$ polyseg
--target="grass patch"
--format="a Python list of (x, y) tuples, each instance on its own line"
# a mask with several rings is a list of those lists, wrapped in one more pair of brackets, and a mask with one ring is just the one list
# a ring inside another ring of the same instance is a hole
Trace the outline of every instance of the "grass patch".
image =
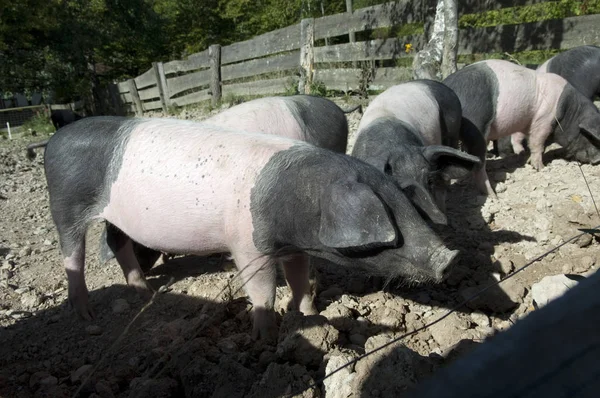
[(42, 135), (48, 135), (51, 133), (55, 132), (55, 128), (51, 121), (50, 117), (44, 112), (40, 111), (35, 113), (35, 115), (18, 128), (22, 134), (27, 134), (31, 131)]
[(506, 53), (469, 54), (459, 55), (457, 61), (459, 63), (469, 64), (480, 61), (491, 59), (500, 59), (504, 60), (515, 61), (523, 65), (540, 65), (552, 57), (561, 52), (561, 50), (537, 50), (533, 51), (528, 51), (513, 53), (512, 54)]
[(549, 2), (519, 7), (514, 7), (488, 11), (476, 14), (466, 14), (459, 18), (459, 29), (481, 27), (488, 27), (507, 24), (521, 24), (583, 15), (596, 14), (600, 13), (600, 0), (575, 1), (569, 0), (560, 0), (562, 1)]

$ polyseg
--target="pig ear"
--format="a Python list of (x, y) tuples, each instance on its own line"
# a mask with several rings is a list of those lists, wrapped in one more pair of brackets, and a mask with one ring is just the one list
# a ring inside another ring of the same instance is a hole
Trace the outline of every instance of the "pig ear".
[(600, 146), (600, 134), (597, 129), (582, 124), (579, 127), (582, 134), (583, 135), (596, 146)]
[(430, 193), (421, 185), (414, 181), (408, 180), (404, 180), (400, 182), (400, 184), (403, 191), (416, 208), (429, 217), (430, 220), (437, 224), (446, 225), (447, 223), (447, 219), (444, 213), (439, 209)]
[(376, 196), (369, 186), (355, 182), (333, 183), (326, 189), (321, 198), (321, 217), (319, 235), (319, 240), (326, 246), (334, 248), (352, 248), (366, 246), (382, 246), (395, 245), (398, 239), (396, 230), (380, 198)]
[(481, 164), (481, 160), (477, 157), (453, 148), (440, 145), (434, 145), (432, 146), (427, 146), (423, 151), (423, 155), (432, 166), (432, 171), (441, 172), (445, 180), (447, 181), (451, 179), (459, 179), (464, 177)]

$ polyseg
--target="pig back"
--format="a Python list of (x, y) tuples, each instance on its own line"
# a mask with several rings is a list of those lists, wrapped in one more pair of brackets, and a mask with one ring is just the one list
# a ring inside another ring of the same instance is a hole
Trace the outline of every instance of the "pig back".
[(274, 154), (295, 144), (295, 141), (279, 137), (240, 132), (203, 124), (168, 120), (144, 120), (130, 132), (122, 157), (121, 166), (113, 183), (108, 188), (109, 192), (108, 203), (100, 215), (143, 245), (171, 253), (203, 253), (227, 249), (232, 234), (225, 228), (228, 224), (233, 229), (242, 222), (251, 223), (249, 212), (249, 197), (257, 175)]

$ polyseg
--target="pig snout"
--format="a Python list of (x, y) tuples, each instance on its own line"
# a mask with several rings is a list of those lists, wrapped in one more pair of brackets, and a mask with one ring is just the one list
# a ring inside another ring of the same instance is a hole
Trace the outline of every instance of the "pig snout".
[(433, 272), (433, 278), (436, 283), (442, 282), (447, 276), (451, 268), (452, 263), (455, 261), (459, 253), (459, 250), (451, 250), (443, 246), (441, 246), (431, 252), (429, 259), (429, 263), (431, 268)]

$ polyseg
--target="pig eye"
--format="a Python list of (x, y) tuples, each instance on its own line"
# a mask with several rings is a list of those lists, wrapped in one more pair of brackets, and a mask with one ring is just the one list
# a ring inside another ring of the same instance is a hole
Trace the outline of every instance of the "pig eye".
[(392, 172), (392, 168), (390, 164), (388, 163), (386, 163), (384, 167), (384, 173), (390, 175), (394, 174)]

